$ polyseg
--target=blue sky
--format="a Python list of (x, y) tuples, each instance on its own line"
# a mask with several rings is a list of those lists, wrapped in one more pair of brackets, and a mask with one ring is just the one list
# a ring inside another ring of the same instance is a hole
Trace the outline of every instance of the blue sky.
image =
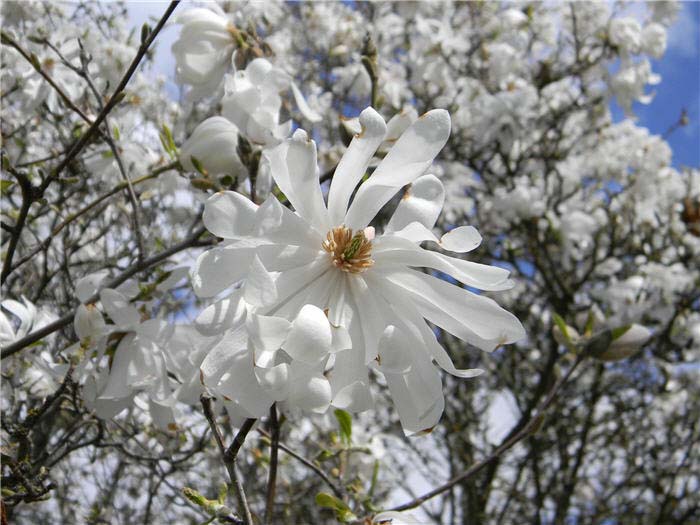
[[(678, 119), (684, 107), (688, 112), (689, 124), (673, 132), (667, 139), (673, 151), (673, 164), (677, 169), (685, 166), (700, 167), (700, 1), (682, 2), (676, 23), (669, 29), (667, 52), (661, 60), (652, 60), (653, 71), (662, 77), (661, 83), (647, 89), (656, 93), (650, 105), (635, 104), (633, 108), (639, 125), (646, 127), (654, 134), (663, 135)], [(170, 48), (177, 36), (178, 28), (171, 25), (165, 28), (159, 37), (155, 68), (157, 73), (164, 75), (170, 80), (166, 86), (175, 99), (178, 95), (178, 89), (172, 80), (175, 63)], [(153, 17), (159, 18), (167, 6), (167, 1), (127, 1), (132, 25), (138, 27), (147, 21), (153, 25)], [(614, 119), (618, 121), (624, 118), (622, 110), (613, 101), (611, 108)], [(186, 8), (188, 2), (184, 2), (178, 7), (178, 11)]]
[[(700, 1), (683, 2), (677, 20), (668, 33), (668, 47), (665, 55), (659, 60), (652, 60), (652, 70), (662, 77), (661, 83), (647, 88), (647, 92), (655, 92), (654, 100), (648, 105), (636, 103), (633, 107), (639, 125), (646, 127), (654, 134), (663, 135), (679, 118), (683, 107), (688, 111), (689, 124), (668, 136), (667, 140), (673, 151), (673, 164), (677, 169), (684, 166), (700, 167)], [(620, 120), (624, 118), (622, 110), (614, 102), (611, 107), (615, 119)]]

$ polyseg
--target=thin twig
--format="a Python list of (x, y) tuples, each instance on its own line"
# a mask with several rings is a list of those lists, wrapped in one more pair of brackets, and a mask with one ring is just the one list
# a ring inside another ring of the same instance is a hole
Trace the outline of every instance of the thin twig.
[(150, 32), (148, 37), (140, 46), (136, 55), (107, 103), (89, 128), (71, 148), (61, 162), (44, 181), (39, 189), (43, 192), (48, 186), (78, 154), (98, 130), (100, 125), (113, 108), (123, 99), (123, 92), (134, 73), (153, 42), (179, 3), (179, 0), (174, 0), (170, 4), (154, 29)]
[[(62, 172), (89, 142), (95, 133), (99, 133), (99, 127), (108, 114), (124, 98), (124, 90), (151, 45), (179, 3), (179, 0), (173, 0), (154, 29), (141, 44), (136, 55), (107, 103), (88, 129), (70, 148), (62, 160), (44, 180), (40, 186), (36, 187), (30, 184), (28, 192), (23, 190), (23, 200), (17, 222), (14, 227), (14, 231), (10, 239), (3, 266), (0, 276), (0, 282), (4, 283), (10, 273), (13, 258), (32, 203), (41, 198), (48, 187)], [(64, 101), (82, 117), (87, 118), (66, 96)], [(2, 41), (10, 45), (9, 35), (2, 33)], [(41, 67), (36, 70), (41, 72)]]
[(257, 420), (253, 418), (247, 418), (241, 426), (240, 430), (236, 435), (231, 445), (225, 452), (227, 458), (234, 462), (240, 450), (243, 445), (248, 434)]
[[(312, 462), (294, 451), (284, 444), (280, 442), (279, 445), (279, 449), (283, 451), (306, 466), (321, 478), (328, 486), (332, 491), (336, 497), (341, 498), (343, 497), (343, 491), (330, 479), (326, 473)], [(270, 434), (259, 427), (256, 431), (265, 437), (271, 439)]]
[[(25, 263), (30, 260), (40, 251), (47, 249), (57, 234), (65, 227), (83, 215), (108, 198), (124, 190), (127, 186), (127, 182), (125, 181), (120, 183), (113, 188), (85, 206), (77, 212), (69, 215), (66, 219), (54, 228), (49, 236), (42, 241), (27, 255), (20, 260), (13, 266), (11, 271), (14, 271)], [(156, 177), (163, 173), (177, 168), (180, 164), (176, 161), (155, 169), (150, 173), (132, 181), (132, 185), (136, 185)]]
[(223, 461), (232, 483), (235, 489), (234, 491), (238, 501), (239, 507), (242, 511), (244, 516), (244, 523), (247, 525), (253, 525), (252, 517), (245, 495), (242, 485), (240, 482), (235, 463), (235, 454), (232, 458), (225, 446), (222, 436), (215, 419), (211, 404), (211, 399), (203, 394), (200, 399), (203, 408), (204, 414), (209, 424), (220, 452)]
[[(115, 288), (134, 275), (149, 268), (154, 265), (185, 249), (198, 245), (198, 239), (205, 231), (205, 227), (200, 227), (194, 233), (177, 244), (141, 262), (134, 265), (106, 284), (101, 288)], [(75, 315), (75, 309), (52, 323), (51, 323), (4, 347), (0, 355), (0, 358), (4, 359), (20, 351), (28, 346), (57, 331), (72, 323)], [(99, 295), (97, 292), (85, 302), (91, 303), (99, 300)]]
[(508, 439), (499, 446), (486, 458), (474, 464), (467, 470), (440, 486), (404, 504), (395, 507), (389, 510), (398, 511), (412, 509), (437, 496), (475, 475), (485, 467), (498, 458), (506, 451), (535, 431), (542, 424), (545, 412), (555, 399), (557, 394), (561, 388), (568, 380), (583, 360), (584, 354), (580, 354), (564, 376), (557, 381), (541, 404), (535, 416), (531, 417), (521, 430)]
[(270, 409), (270, 425), (271, 433), (270, 456), (270, 468), (267, 487), (266, 502), (265, 517), (264, 524), (271, 525), (274, 509), (274, 502), (275, 498), (278, 461), (280, 426), (277, 413), (276, 404), (273, 403)]

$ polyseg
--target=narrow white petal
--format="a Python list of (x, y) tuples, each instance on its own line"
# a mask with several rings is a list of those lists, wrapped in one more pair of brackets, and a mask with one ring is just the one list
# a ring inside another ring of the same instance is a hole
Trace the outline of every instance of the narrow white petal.
[(346, 226), (354, 230), (362, 229), (367, 226), (377, 213), (393, 196), (401, 187), (414, 181), (428, 168), (447, 141), (450, 131), (450, 118), (447, 111), (439, 109), (428, 112), (411, 125), (392, 148), (372, 175), (360, 188), (348, 211), (345, 222)]
[(290, 85), (292, 93), (298, 108), (301, 114), (308, 120), (313, 123), (321, 122), (322, 118), (320, 114), (312, 109), (308, 104), (302, 93), (294, 82), (291, 82)]
[(234, 355), (227, 370), (216, 385), (214, 390), (227, 399), (236, 402), (253, 417), (261, 417), (265, 415), (275, 400), (259, 382), (255, 372), (252, 352), (244, 350)]
[(374, 253), (374, 257), (376, 265), (389, 265), (432, 268), (449, 275), (463, 283), (481, 290), (498, 291), (512, 288), (512, 282), (508, 279), (509, 271), (499, 267), (467, 261), (424, 249), (406, 239), (395, 236), (383, 237), (381, 243), (377, 243), (377, 248)]
[(442, 182), (433, 175), (429, 174), (417, 178), (406, 190), (387, 226), (386, 231), (396, 231), (401, 230), (413, 222), (418, 222), (428, 229), (433, 228), (442, 209), (445, 197), (445, 191)]
[(405, 434), (409, 435), (430, 431), (439, 421), (444, 409), (444, 399), (439, 371), (431, 364), (423, 362), (407, 374), (399, 374), (385, 373), (386, 380), (394, 404), (396, 408)]
[(373, 406), (374, 402), (371, 392), (367, 384), (361, 381), (356, 381), (341, 389), (333, 396), (332, 403), (333, 406), (350, 412), (361, 412), (367, 410)]
[(330, 225), (326, 208), (320, 186), (317, 159), (316, 145), (303, 130), (298, 128), (288, 142), (289, 146), (287, 151), (286, 162), (288, 170), (289, 180), (299, 198), (294, 202), (290, 200), (301, 217), (311, 224), (318, 225), (324, 230), (330, 229)]
[(278, 317), (249, 314), (246, 323), (248, 332), (251, 340), (256, 350), (267, 351), (274, 351), (280, 349), (287, 336), (292, 326), (290, 322), (285, 319)]
[(299, 246), (320, 249), (326, 232), (319, 232), (310, 224), (301, 217), (280, 204), (276, 197), (270, 196), (258, 209), (256, 213), (256, 225), (253, 237), (261, 239), (268, 243)]
[(80, 340), (84, 340), (88, 338), (96, 338), (100, 336), (104, 333), (106, 324), (99, 310), (93, 305), (85, 305), (81, 304), (76, 310), (74, 321), (74, 327), (76, 334)]
[(430, 241), (439, 244), (439, 240), (432, 231), (428, 229), (422, 224), (416, 221), (410, 223), (400, 230), (392, 233), (390, 237), (399, 237), (407, 239), (416, 244), (419, 244), (425, 241)]
[(380, 367), (383, 373), (405, 374), (411, 370), (412, 366), (412, 352), (409, 350), (411, 345), (415, 345), (415, 340), (409, 337), (409, 334), (392, 325), (386, 327), (382, 335), (379, 345), (379, 357)]
[(366, 365), (377, 357), (379, 341), (388, 323), (385, 316), (388, 308), (381, 297), (370, 289), (364, 279), (359, 276), (355, 276), (348, 279), (348, 284), (352, 292), (353, 297), (361, 323), (365, 354), (364, 357)]
[(446, 250), (458, 253), (463, 253), (468, 252), (478, 247), (482, 241), (482, 237), (474, 227), (470, 226), (461, 226), (451, 230), (443, 235), (440, 241), (442, 248)]
[(245, 319), (246, 313), (245, 304), (242, 299), (242, 289), (236, 289), (230, 296), (214, 303), (203, 310), (195, 320), (194, 325), (198, 331), (204, 335), (216, 335), (227, 329), (231, 329), (237, 326)]
[(244, 325), (237, 328), (225, 333), (221, 339), (211, 350), (207, 355), (200, 366), (200, 377), (203, 383), (208, 386), (215, 386), (219, 380), (227, 371), (231, 367), (235, 354), (246, 351), (248, 344), (248, 336)]
[(525, 337), (525, 332), (520, 322), (515, 316), (503, 309), (492, 299), (475, 294), (432, 276), (409, 270), (387, 273), (385, 278), (398, 286), (411, 296), (418, 309), (425, 318), (456, 336), (485, 350), (491, 350), (501, 344), (513, 343)]
[(261, 307), (273, 304), (277, 299), (277, 289), (275, 285), (275, 274), (268, 272), (256, 254), (253, 258), (252, 262), (248, 270), (244, 286), (244, 298), (246, 302), (252, 305)]
[(339, 225), (343, 222), (350, 198), (355, 188), (364, 175), (371, 160), (377, 149), (383, 140), (386, 132), (386, 125), (383, 118), (373, 108), (369, 107), (360, 113), (359, 122), (361, 130), (356, 134), (339, 163), (335, 171), (330, 187), (328, 197), (328, 208), (332, 225)]
[(101, 285), (108, 275), (109, 274), (108, 270), (102, 270), (88, 275), (78, 280), (75, 287), (75, 294), (79, 301), (84, 303), (91, 297), (98, 292)]

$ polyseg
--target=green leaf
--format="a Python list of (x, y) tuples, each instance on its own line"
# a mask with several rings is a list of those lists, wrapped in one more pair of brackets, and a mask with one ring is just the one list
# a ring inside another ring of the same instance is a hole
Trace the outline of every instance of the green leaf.
[(177, 149), (171, 131), (167, 125), (163, 123), (163, 132), (165, 136), (167, 147), (167, 151), (174, 153), (178, 150)]
[(347, 445), (351, 444), (352, 436), (352, 418), (351, 414), (341, 409), (335, 409), (334, 414), (339, 423), (341, 436), (342, 441)]
[(588, 314), (587, 320), (584, 329), (584, 333), (586, 336), (590, 336), (593, 332), (595, 318), (594, 320), (594, 317), (592, 309)]
[(14, 181), (8, 180), (0, 180), (0, 191), (5, 192), (14, 184)]
[(349, 507), (341, 500), (330, 494), (321, 492), (317, 494), (315, 501), (318, 506), (331, 509), (335, 511), (336, 517), (340, 522), (344, 523), (352, 521), (357, 519)]
[(570, 337), (568, 333), (567, 326), (564, 320), (555, 312), (553, 312), (553, 318), (557, 327), (558, 327), (565, 339), (570, 342)]
[(120, 133), (119, 129), (117, 125), (114, 125), (113, 128), (113, 133), (115, 140), (119, 141), (120, 139)]
[(630, 324), (631, 325), (626, 325), (612, 329), (611, 333), (613, 341), (620, 338), (621, 337), (630, 329), (632, 325)]
[(205, 168), (203, 166), (200, 160), (194, 156), (190, 156), (190, 159), (193, 165), (197, 171), (201, 174), (205, 176), (207, 176), (207, 172)]
[(316, 495), (315, 501), (318, 506), (335, 510), (349, 510), (348, 506), (344, 502), (338, 498), (328, 493), (321, 492)]

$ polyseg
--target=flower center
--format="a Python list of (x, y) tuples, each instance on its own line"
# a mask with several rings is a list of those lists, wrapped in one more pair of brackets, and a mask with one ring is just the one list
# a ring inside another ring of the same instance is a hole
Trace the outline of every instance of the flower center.
[(371, 242), (372, 235), (369, 229), (353, 234), (352, 230), (342, 226), (334, 228), (328, 232), (326, 239), (322, 244), (322, 248), (331, 255), (333, 265), (343, 271), (351, 273), (360, 273), (365, 271), (375, 263), (371, 258), (372, 243)]

